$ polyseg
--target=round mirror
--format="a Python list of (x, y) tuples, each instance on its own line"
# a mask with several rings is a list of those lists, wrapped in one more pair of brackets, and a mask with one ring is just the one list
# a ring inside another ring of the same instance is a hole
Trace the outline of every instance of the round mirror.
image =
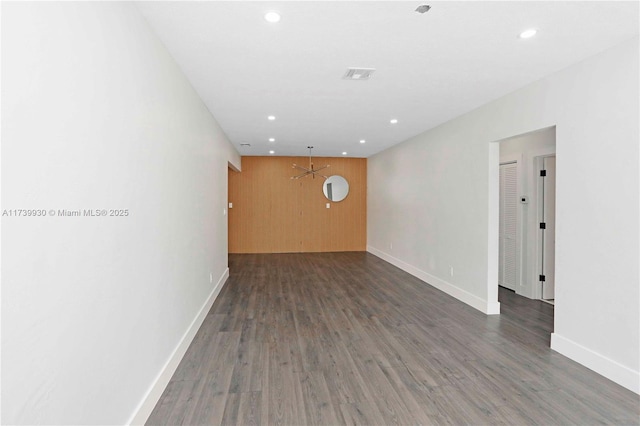
[(323, 187), (323, 191), (326, 198), (334, 202), (338, 202), (343, 200), (347, 197), (349, 190), (349, 185), (347, 181), (344, 177), (338, 175), (334, 175), (327, 178), (324, 183)]

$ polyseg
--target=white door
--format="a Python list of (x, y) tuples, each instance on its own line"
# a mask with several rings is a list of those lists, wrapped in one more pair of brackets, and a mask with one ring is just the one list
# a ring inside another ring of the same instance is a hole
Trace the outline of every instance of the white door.
[(556, 167), (556, 157), (544, 157), (543, 162), (544, 176), (541, 175), (543, 192), (542, 222), (545, 229), (541, 229), (543, 241), (542, 242), (542, 273), (541, 271), (542, 298), (548, 300), (555, 298), (555, 231)]
[(499, 285), (515, 291), (518, 275), (517, 215), (518, 202), (517, 183), (517, 163), (500, 164), (500, 184), (499, 233), (499, 275), (498, 279)]

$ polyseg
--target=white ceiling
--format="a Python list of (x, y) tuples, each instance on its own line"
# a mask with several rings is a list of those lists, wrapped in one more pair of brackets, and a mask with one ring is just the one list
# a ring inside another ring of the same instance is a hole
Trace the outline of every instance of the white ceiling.
[[(628, 39), (638, 34), (639, 2), (546, 1), (521, 2), (449, 1), (396, 1), (380, 2), (351, 1), (323, 2), (218, 1), (212, 2), (138, 2), (138, 7), (167, 47), (241, 155), (268, 155), (270, 149), (277, 155), (308, 155), (307, 145), (314, 145), (313, 155), (340, 156), (344, 150), (352, 157), (367, 157), (561, 69)], [(369, 81), (349, 81), (341, 79), (348, 67), (367, 67), (377, 69)], [(278, 10), (283, 17), (277, 25), (266, 22), (262, 16), (269, 10)], [(539, 29), (535, 38), (525, 40), (518, 37), (520, 32), (531, 27)], [(429, 4), (433, 8), (423, 15), (413, 11), (421, 4)], [(267, 121), (267, 115), (276, 115), (276, 121)], [(390, 125), (390, 118), (398, 118), (398, 124)], [(251, 148), (241, 147), (240, 143), (250, 143)]]

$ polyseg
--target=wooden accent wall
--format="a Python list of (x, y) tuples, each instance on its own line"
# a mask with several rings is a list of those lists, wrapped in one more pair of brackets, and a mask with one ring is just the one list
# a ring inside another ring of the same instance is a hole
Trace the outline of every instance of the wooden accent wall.
[[(229, 253), (327, 252), (334, 251), (366, 251), (366, 194), (367, 160), (363, 158), (340, 158), (312, 157), (315, 168), (328, 164), (330, 168), (323, 170), (325, 175), (340, 175), (346, 178), (350, 185), (349, 194), (345, 200), (335, 203), (325, 199), (323, 192), (324, 178), (318, 176), (314, 179), (310, 176), (297, 180), (290, 179), (301, 171), (292, 168), (293, 162), (308, 168), (309, 157), (242, 157), (242, 172), (236, 172), (229, 169), (229, 201), (234, 206), (229, 210)], [(330, 208), (326, 209), (326, 203), (330, 203)]]

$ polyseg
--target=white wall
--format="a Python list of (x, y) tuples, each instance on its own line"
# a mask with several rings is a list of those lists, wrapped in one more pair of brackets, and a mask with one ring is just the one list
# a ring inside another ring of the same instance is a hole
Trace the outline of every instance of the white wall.
[(527, 204), (518, 203), (519, 237), (519, 250), (521, 261), (519, 271), (519, 281), (515, 289), (516, 293), (531, 298), (541, 298), (541, 288), (538, 277), (541, 272), (539, 268), (537, 255), (540, 250), (538, 245), (539, 219), (538, 211), (541, 207), (538, 203), (538, 169), (535, 163), (539, 156), (554, 154), (556, 149), (555, 138), (555, 127), (550, 127), (510, 138), (499, 143), (500, 157), (500, 163), (517, 161), (519, 196), (525, 196), (529, 199)]
[[(556, 257), (556, 311), (552, 347), (636, 392), (640, 392), (639, 237), (639, 206), (638, 37), (490, 103), (370, 158), (368, 165), (368, 250), (399, 265), (485, 312), (495, 312), (497, 255), (497, 177), (498, 149), (494, 141), (556, 125), (557, 172)], [(449, 274), (449, 265), (454, 267), (454, 277)]]
[(129, 209), (128, 217), (78, 217), (2, 218), (2, 424), (123, 424), (132, 418), (151, 390), (162, 389), (162, 373), (166, 376), (185, 344), (227, 275), (226, 201), (228, 160), (239, 166), (240, 158), (171, 57), (132, 4), (107, 2), (3, 3), (2, 15), (2, 209)]

